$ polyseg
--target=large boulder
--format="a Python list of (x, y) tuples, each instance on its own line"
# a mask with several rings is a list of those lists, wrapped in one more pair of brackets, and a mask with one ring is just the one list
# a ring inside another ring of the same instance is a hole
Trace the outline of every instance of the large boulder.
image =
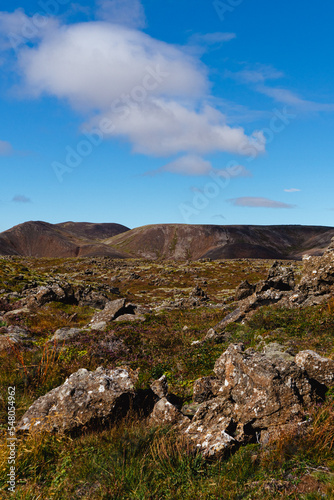
[(259, 441), (264, 442), (269, 435), (275, 435), (288, 426), (299, 424), (305, 421), (306, 408), (323, 395), (318, 385), (313, 383), (313, 376), (329, 380), (330, 363), (321, 362), (324, 369), (322, 373), (310, 375), (301, 361), (306, 356), (293, 357), (291, 353), (275, 343), (266, 347), (261, 353), (252, 349), (244, 350), (243, 344), (231, 344), (215, 363), (214, 372), (216, 377), (204, 377), (194, 383), (194, 401), (200, 404), (191, 422), (183, 431), (195, 448), (199, 449), (204, 456), (210, 457), (227, 452), (241, 444)]
[(128, 372), (124, 369), (108, 370), (101, 367), (92, 372), (83, 368), (74, 373), (66, 380), (64, 384), (52, 390), (45, 395), (36, 400), (24, 415), (18, 424), (18, 431), (47, 431), (71, 433), (81, 432), (85, 429), (94, 428), (112, 421), (120, 415), (124, 415), (135, 400), (134, 384)]
[(329, 359), (321, 356), (315, 352), (311, 350), (300, 351), (296, 356), (295, 359), (296, 364), (301, 368), (306, 371), (310, 379), (314, 380), (319, 383), (324, 385), (326, 389), (334, 386), (334, 360)]

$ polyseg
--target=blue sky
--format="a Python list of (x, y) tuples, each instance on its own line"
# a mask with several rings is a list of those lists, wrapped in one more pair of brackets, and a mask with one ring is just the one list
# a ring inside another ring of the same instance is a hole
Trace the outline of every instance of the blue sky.
[(117, 222), (132, 227), (154, 223), (225, 224), (283, 224), (334, 225), (333, 172), (334, 91), (333, 28), (334, 5), (327, 0), (315, 3), (300, 1), (208, 0), (104, 0), (73, 2), (66, 0), (21, 0), (0, 12), (0, 165), (2, 181), (0, 187), (1, 231), (28, 220), (43, 220), (53, 223), (65, 221)]

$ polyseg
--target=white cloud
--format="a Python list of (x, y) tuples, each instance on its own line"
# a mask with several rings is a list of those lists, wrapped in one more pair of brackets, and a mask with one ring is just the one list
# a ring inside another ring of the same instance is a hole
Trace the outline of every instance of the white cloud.
[(13, 153), (13, 149), (10, 143), (6, 141), (1, 141), (0, 139), (0, 156), (5, 156), (9, 155)]
[(54, 17), (50, 17), (37, 13), (30, 17), (25, 14), (23, 8), (19, 8), (12, 12), (0, 12), (0, 49), (5, 50), (12, 49), (16, 50), (28, 42), (36, 41), (44, 37), (45, 35), (58, 26), (58, 20)]
[[(39, 31), (40, 40), (19, 49), (18, 54), (19, 73), (24, 77), (24, 90), (36, 98), (44, 94), (67, 100), (72, 107), (86, 113), (87, 119), (85, 127), (100, 127), (102, 121), (110, 120), (111, 126), (103, 130), (104, 137), (125, 139), (132, 144), (133, 151), (148, 155), (205, 154), (216, 151), (247, 155), (255, 151), (260, 155), (265, 149), (265, 141), (261, 130), (247, 136), (243, 128), (228, 126), (226, 116), (214, 107), (206, 104), (210, 98), (210, 83), (207, 76), (207, 67), (197, 58), (180, 48), (155, 39), (140, 31), (116, 24), (104, 22), (90, 22), (61, 26), (56, 21), (49, 24), (48, 29)], [(208, 34), (212, 41), (233, 36), (228, 34)], [(24, 13), (12, 13), (15, 19)], [(116, 8), (119, 3), (114, 0), (111, 5)]]
[(178, 174), (191, 175), (207, 175), (212, 171), (212, 167), (211, 163), (198, 156), (194, 155), (187, 155), (179, 158), (174, 161), (169, 163), (162, 167), (159, 171), (164, 171)]
[(98, 9), (97, 12), (97, 19), (99, 19), (113, 23), (136, 28), (142, 28), (146, 26), (146, 21), (144, 9), (140, 1), (138, 0), (97, 0)]
[(118, 112), (108, 112), (96, 117), (86, 125), (101, 128), (101, 124), (106, 118), (113, 124), (108, 135), (116, 137), (121, 136), (129, 139), (135, 152), (159, 156), (172, 155), (182, 152), (187, 152), (199, 154), (206, 154), (214, 151), (236, 153), (247, 155), (255, 143), (259, 152), (264, 152), (264, 141), (261, 133), (255, 133), (249, 138), (241, 127), (233, 128), (225, 124), (225, 116), (210, 106), (206, 106), (200, 111), (195, 111), (173, 100), (156, 99), (152, 98), (131, 108), (123, 106), (118, 108)]
[(24, 195), (15, 195), (12, 200), (13, 202), (22, 203), (31, 203), (31, 199), (27, 197)]
[[(156, 170), (148, 172), (146, 175), (155, 175), (164, 172), (168, 172), (181, 175), (196, 176), (210, 175), (213, 172), (217, 176), (226, 178), (237, 177), (250, 177), (252, 174), (244, 166), (240, 165), (234, 164), (224, 169), (215, 169), (210, 162), (197, 155), (189, 154), (180, 157)], [(198, 191), (198, 188), (192, 188), (197, 191)]]
[[(191, 98), (199, 97), (207, 92), (209, 86), (206, 77), (204, 66), (198, 61), (188, 56), (173, 46), (152, 38), (144, 33), (124, 27), (101, 22), (92, 22), (67, 26), (52, 32), (49, 36), (45, 36), (40, 45), (35, 48), (27, 48), (21, 52), (19, 62), (29, 88), (36, 95), (46, 93), (68, 99), (73, 106), (84, 108), (90, 107), (104, 110), (117, 99), (129, 93), (146, 79), (152, 96), (161, 96)], [(160, 68), (164, 76), (158, 82), (149, 77), (148, 68)]]
[(248, 207), (253, 208), (257, 207), (272, 208), (293, 208), (296, 206), (278, 201), (276, 201), (261, 197), (241, 197), (237, 198), (226, 200), (235, 206)]
[(285, 192), (290, 193), (295, 192), (299, 192), (302, 190), (295, 188), (291, 188), (287, 189), (284, 189)]

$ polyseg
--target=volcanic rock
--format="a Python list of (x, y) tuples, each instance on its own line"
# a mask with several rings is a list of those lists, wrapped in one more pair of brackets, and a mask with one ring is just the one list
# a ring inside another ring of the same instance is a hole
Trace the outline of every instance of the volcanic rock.
[(92, 373), (83, 368), (74, 373), (66, 380), (64, 384), (52, 390), (45, 395), (36, 400), (24, 415), (18, 424), (18, 431), (29, 431), (38, 430), (71, 433), (81, 432), (85, 429), (97, 427), (111, 422), (120, 415), (124, 415), (128, 410), (135, 397), (134, 384), (127, 371), (122, 369), (110, 370), (100, 367)]

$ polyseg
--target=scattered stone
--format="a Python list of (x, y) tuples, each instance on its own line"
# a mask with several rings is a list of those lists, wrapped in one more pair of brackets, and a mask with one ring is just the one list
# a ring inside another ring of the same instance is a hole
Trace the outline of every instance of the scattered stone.
[(66, 341), (70, 339), (72, 339), (76, 337), (82, 333), (82, 330), (78, 328), (63, 327), (63, 328), (58, 329), (50, 339), (49, 342), (61, 342)]
[(181, 425), (189, 422), (189, 419), (182, 414), (166, 397), (162, 397), (155, 405), (152, 412), (150, 416), (150, 423), (154, 425)]
[(160, 398), (162, 398), (167, 397), (168, 393), (168, 384), (167, 379), (165, 375), (161, 375), (163, 376), (156, 380), (150, 385), (151, 390)]
[(30, 336), (28, 331), (22, 327), (16, 326), (9, 326), (0, 328), (0, 350), (6, 349), (14, 344), (21, 346), (30, 346), (34, 339)]
[(30, 313), (30, 309), (26, 307), (21, 307), (23, 308), (16, 309), (6, 312), (3, 316), (5, 320), (11, 320), (17, 317), (19, 318), (26, 315)]
[(142, 312), (148, 313), (147, 309), (130, 303), (126, 305), (126, 299), (116, 299), (116, 300), (107, 302), (103, 310), (95, 314), (90, 322), (89, 327), (96, 330), (101, 329), (105, 329), (107, 324), (112, 321), (143, 321), (146, 319)]
[(94, 328), (94, 325), (99, 323), (103, 321), (103, 322), (107, 323), (115, 319), (116, 317), (126, 313), (125, 308), (126, 299), (115, 299), (117, 300), (107, 302), (107, 303), (102, 311), (95, 314), (90, 322), (91, 328)]
[(38, 430), (69, 433), (81, 432), (87, 429), (112, 422), (119, 416), (126, 414), (135, 397), (134, 384), (127, 371), (121, 369), (109, 370), (100, 367), (92, 373), (83, 368), (74, 373), (66, 380), (64, 384), (52, 390), (45, 395), (36, 400), (24, 415), (18, 425), (18, 431), (29, 431)]
[(114, 321), (118, 322), (125, 321), (145, 321), (145, 316), (140, 314), (125, 314), (116, 318)]
[(234, 298), (235, 302), (246, 298), (250, 296), (254, 293), (255, 289), (255, 285), (251, 285), (247, 280), (245, 280), (237, 287), (236, 292)]

